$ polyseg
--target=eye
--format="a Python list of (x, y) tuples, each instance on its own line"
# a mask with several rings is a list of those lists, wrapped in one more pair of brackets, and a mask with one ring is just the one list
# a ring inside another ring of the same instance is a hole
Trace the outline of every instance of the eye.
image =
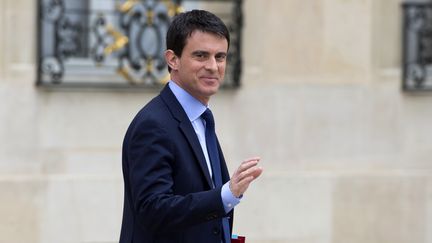
[(208, 57), (208, 53), (200, 51), (195, 52), (193, 53), (193, 57), (199, 60), (204, 60)]
[(221, 62), (226, 60), (226, 56), (228, 56), (224, 53), (220, 53), (222, 54), (217, 54), (215, 57), (218, 62)]

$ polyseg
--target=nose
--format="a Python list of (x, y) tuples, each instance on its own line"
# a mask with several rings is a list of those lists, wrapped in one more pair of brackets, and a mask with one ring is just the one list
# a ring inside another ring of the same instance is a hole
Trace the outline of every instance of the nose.
[(212, 57), (208, 59), (205, 65), (205, 68), (210, 71), (217, 71), (218, 69), (218, 64), (216, 60), (216, 58)]

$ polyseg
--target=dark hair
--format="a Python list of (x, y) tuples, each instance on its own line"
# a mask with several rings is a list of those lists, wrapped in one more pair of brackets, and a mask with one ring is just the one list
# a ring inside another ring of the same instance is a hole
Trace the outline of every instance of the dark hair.
[[(227, 41), (229, 47), (230, 39), (229, 32), (226, 26), (221, 19), (212, 13), (204, 10), (193, 10), (186, 12), (178, 14), (180, 15), (175, 16), (168, 29), (166, 37), (166, 41), (167, 49), (171, 49), (176, 55), (180, 57), (187, 40), (195, 30), (199, 30), (205, 32), (212, 33), (225, 38)], [(170, 71), (169, 65), (168, 70)]]

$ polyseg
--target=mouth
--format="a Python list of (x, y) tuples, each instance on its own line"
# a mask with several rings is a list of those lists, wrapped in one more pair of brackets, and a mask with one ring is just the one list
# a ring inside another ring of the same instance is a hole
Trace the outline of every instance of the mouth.
[(218, 82), (219, 78), (218, 77), (208, 76), (202, 76), (200, 79), (206, 82)]

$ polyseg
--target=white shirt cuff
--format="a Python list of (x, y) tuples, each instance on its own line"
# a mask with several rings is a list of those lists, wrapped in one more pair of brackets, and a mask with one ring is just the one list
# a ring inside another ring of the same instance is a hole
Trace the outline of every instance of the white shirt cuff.
[(234, 207), (240, 203), (242, 197), (238, 198), (233, 195), (229, 187), (229, 181), (223, 185), (221, 191), (221, 196), (224, 207), (226, 213), (230, 212)]

